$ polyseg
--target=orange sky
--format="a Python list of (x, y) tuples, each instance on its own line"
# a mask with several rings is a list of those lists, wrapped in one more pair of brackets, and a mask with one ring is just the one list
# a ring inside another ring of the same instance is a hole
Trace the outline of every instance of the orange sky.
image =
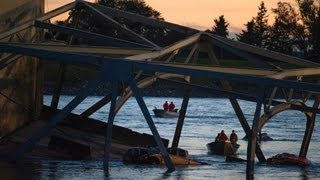
[[(244, 29), (244, 24), (257, 14), (258, 10), (258, 7), (262, 0), (199, 0), (195, 1), (189, 0), (145, 0), (146, 3), (161, 13), (162, 17), (164, 17), (166, 21), (188, 26), (198, 29), (202, 30), (209, 29), (213, 26), (213, 20), (217, 18), (223, 14), (225, 18), (229, 23), (229, 32), (237, 33)], [(46, 11), (51, 10), (56, 7), (63, 5), (67, 3), (72, 2), (72, 0), (46, 0)], [(264, 0), (265, 4), (268, 10), (268, 13), (271, 14), (271, 8), (276, 8), (276, 3), (280, 0)], [(284, 0), (287, 2), (291, 2), (293, 5), (295, 0)], [(271, 15), (269, 22), (273, 21)], [(95, 0), (87, 0), (92, 2)]]

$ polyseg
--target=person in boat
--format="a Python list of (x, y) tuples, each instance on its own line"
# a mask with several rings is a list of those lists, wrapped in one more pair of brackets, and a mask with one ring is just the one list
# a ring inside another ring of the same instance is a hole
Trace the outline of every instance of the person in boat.
[(165, 101), (165, 103), (163, 105), (163, 109), (166, 111), (170, 110), (169, 109), (169, 105), (167, 101)]
[(238, 139), (238, 137), (236, 133), (235, 134), (235, 130), (232, 130), (232, 132), (230, 136), (230, 141), (232, 144), (236, 144)]
[(174, 103), (172, 101), (169, 105), (169, 111), (174, 111), (175, 107)]
[(220, 133), (218, 133), (215, 139), (215, 142), (219, 142), (220, 141), (220, 137), (221, 137)]
[(224, 133), (224, 130), (221, 130), (220, 135), (220, 141), (227, 141), (228, 139), (227, 135)]

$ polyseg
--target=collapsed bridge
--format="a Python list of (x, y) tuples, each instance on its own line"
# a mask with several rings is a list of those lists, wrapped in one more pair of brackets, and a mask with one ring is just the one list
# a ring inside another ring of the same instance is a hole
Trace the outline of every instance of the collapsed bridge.
[[(320, 84), (318, 83), (320, 72), (320, 64), (302, 59), (263, 49), (183, 26), (83, 1), (76, 1), (44, 14), (39, 13), (37, 17), (21, 23), (16, 22), (14, 26), (0, 32), (0, 58), (1, 105), (16, 102), (12, 97), (18, 97), (29, 109), (25, 119), (38, 117), (42, 107), (43, 82), (42, 61), (48, 61), (60, 64), (50, 109), (57, 110), (62, 87), (65, 80), (68, 66), (73, 65), (89, 69), (96, 72), (96, 77), (91, 79), (79, 92), (69, 104), (59, 111), (42, 126), (37, 129), (28, 140), (17, 147), (11, 154), (12, 158), (17, 159), (22, 157), (24, 153), (32, 149), (35, 143), (44, 137), (101, 84), (109, 84), (110, 92), (106, 93), (104, 97), (82, 113), (81, 117), (88, 117), (106, 104), (110, 103), (108, 122), (106, 129), (104, 165), (108, 170), (109, 155), (113, 131), (113, 120), (119, 110), (131, 96), (135, 97), (148, 124), (155, 140), (161, 151), (169, 171), (174, 170), (173, 165), (147, 108), (140, 90), (150, 86), (160, 80), (164, 80), (185, 87), (185, 93), (172, 146), (178, 147), (185, 114), (188, 106), (188, 101), (195, 89), (203, 89), (210, 93), (214, 93), (228, 97), (233, 108), (249, 140), (247, 150), (247, 178), (252, 179), (253, 175), (255, 155), (261, 163), (267, 161), (257, 141), (257, 134), (263, 127), (275, 114), (288, 109), (303, 111), (307, 116), (305, 135), (300, 150), (299, 157), (306, 157), (311, 139), (316, 114), (320, 112), (319, 105)], [(145, 28), (150, 27), (164, 30), (168, 33), (181, 38), (162, 46), (129, 28), (131, 23), (140, 23)], [(94, 26), (100, 25), (125, 35), (125, 39), (95, 32), (93, 27), (85, 24), (80, 13), (86, 11), (94, 21)], [(237, 99), (257, 102), (253, 124), (249, 124), (243, 113)], [(65, 22), (70, 25), (50, 23), (50, 19), (66, 12), (71, 12)], [(197, 83), (198, 78), (216, 82), (214, 87), (208, 87)], [(14, 88), (18, 82), (22, 87), (32, 85), (33, 89), (21, 92)], [(20, 66), (18, 72), (25, 72), (30, 71), (32, 76), (26, 76), (11, 69), (16, 66)], [(247, 65), (229, 64), (231, 58), (235, 58)], [(2, 105), (2, 112), (8, 112), (18, 108), (13, 105), (9, 109)], [(243, 87), (250, 87), (250, 93), (234, 87), (239, 84)], [(306, 100), (313, 100), (315, 104), (311, 107), (306, 105)], [(25, 9), (32, 6), (27, 3), (19, 8)], [(44, 38), (44, 32), (50, 32), (51, 36)], [(274, 99), (279, 96), (283, 97), (282, 101)], [(64, 39), (58, 39), (59, 35), (64, 35)], [(9, 117), (1, 116), (3, 121)], [(31, 93), (33, 97), (27, 98)], [(25, 122), (17, 125), (23, 126)], [(11, 130), (2, 135), (9, 134)]]

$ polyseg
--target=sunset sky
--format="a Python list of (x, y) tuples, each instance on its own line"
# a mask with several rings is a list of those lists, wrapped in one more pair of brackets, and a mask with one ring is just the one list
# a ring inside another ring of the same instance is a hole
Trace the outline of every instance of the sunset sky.
[[(217, 18), (221, 15), (224, 15), (225, 19), (230, 23), (228, 28), (231, 33), (237, 33), (244, 29), (244, 24), (248, 22), (252, 17), (256, 16), (258, 11), (258, 7), (262, 0), (223, 0), (225, 1), (217, 0), (198, 0), (194, 1), (190, 0), (145, 0), (146, 3), (161, 13), (162, 17), (167, 21), (183, 25), (192, 27), (200, 30), (211, 29), (214, 23), (213, 20)], [(52, 9), (73, 1), (71, 0), (46, 0), (46, 11), (52, 10)], [(278, 1), (280, 0), (266, 0), (264, 1), (270, 15), (269, 22), (270, 24), (273, 20), (271, 12), (271, 8), (275, 8)], [(290, 2), (294, 4), (295, 0), (287, 0), (281, 2)], [(88, 1), (92, 2), (95, 0), (90, 0)]]

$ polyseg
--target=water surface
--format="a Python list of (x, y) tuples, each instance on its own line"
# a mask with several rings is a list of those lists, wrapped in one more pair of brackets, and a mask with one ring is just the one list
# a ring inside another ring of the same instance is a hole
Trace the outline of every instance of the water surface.
[[(170, 173), (166, 173), (166, 166), (125, 165), (120, 161), (110, 161), (110, 179), (246, 179), (246, 162), (225, 162), (225, 158), (221, 156), (208, 154), (206, 147), (207, 143), (214, 140), (216, 134), (224, 129), (228, 136), (234, 128), (237, 132), (239, 139), (238, 143), (241, 145), (238, 151), (239, 157), (246, 159), (247, 141), (241, 140), (245, 134), (230, 104), (228, 99), (210, 98), (191, 98), (189, 104), (181, 137), (179, 146), (188, 150), (192, 158), (201, 161), (208, 163), (208, 165), (198, 166), (176, 167), (176, 171)], [(6, 179), (25, 177), (33, 179), (106, 179), (103, 169), (102, 161), (58, 161), (37, 160), (30, 162), (26, 162), (20, 165), (14, 165), (0, 164), (0, 178), (2, 175)], [(266, 158), (284, 152), (298, 154), (304, 134), (306, 123), (306, 118), (302, 112), (290, 110), (279, 114), (272, 118), (265, 126), (262, 132), (266, 132), (275, 140), (261, 143), (261, 148)], [(272, 166), (261, 163), (256, 159), (255, 170), (255, 179), (320, 179), (320, 159), (319, 144), (320, 140), (319, 125), (319, 118), (318, 116), (315, 126), (307, 157), (312, 163), (309, 167), (289, 166)], [(147, 133), (151, 134), (147, 123), (134, 98), (130, 98), (119, 112), (115, 118), (114, 123), (118, 125), (132, 129), (141, 133)], [(154, 117), (152, 113), (153, 119), (161, 137), (169, 139), (171, 144), (176, 126), (177, 119), (166, 119)], [(145, 97), (144, 99), (151, 114), (154, 107), (160, 108), (165, 101), (174, 101), (177, 107), (181, 107), (182, 98), (167, 98)], [(255, 107), (255, 103), (243, 101), (239, 101), (242, 109), (251, 127)], [(79, 114), (102, 97), (92, 97), (87, 98), (83, 103), (76, 108), (73, 112)], [(108, 104), (90, 117), (106, 122), (108, 115), (109, 105)], [(71, 96), (63, 96), (58, 108), (63, 108), (72, 98)], [(50, 104), (51, 96), (45, 96), (44, 100), (46, 104)]]

